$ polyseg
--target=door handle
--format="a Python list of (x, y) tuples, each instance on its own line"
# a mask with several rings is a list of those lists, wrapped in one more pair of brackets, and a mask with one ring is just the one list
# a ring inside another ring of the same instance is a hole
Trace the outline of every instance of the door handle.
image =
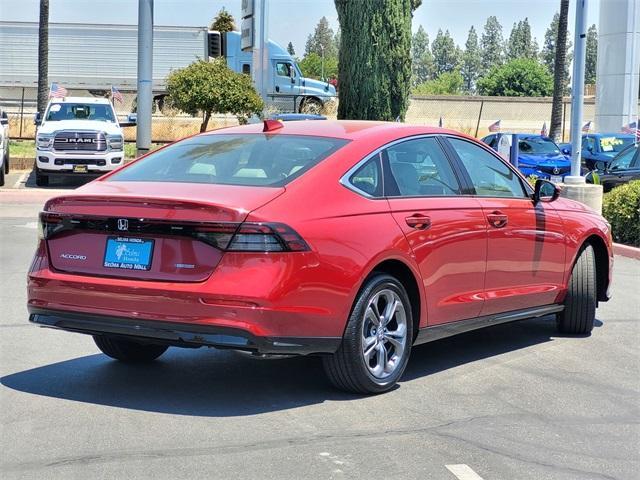
[(405, 218), (406, 224), (411, 227), (422, 230), (427, 229), (431, 226), (431, 220), (429, 216), (424, 215), (416, 213), (412, 215)]
[(488, 222), (495, 228), (502, 228), (507, 225), (508, 221), (508, 216), (499, 211), (493, 211), (487, 215)]

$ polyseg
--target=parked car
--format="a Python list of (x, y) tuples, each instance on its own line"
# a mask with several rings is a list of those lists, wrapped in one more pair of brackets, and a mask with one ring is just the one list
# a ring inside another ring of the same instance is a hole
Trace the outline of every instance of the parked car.
[(0, 186), (4, 186), (5, 182), (5, 174), (9, 174), (9, 164), (10, 160), (9, 149), (9, 133), (8, 116), (6, 111), (0, 109)]
[(617, 155), (608, 165), (591, 173), (586, 176), (586, 180), (590, 183), (594, 183), (594, 172), (603, 186), (604, 193), (616, 187), (634, 180), (640, 179), (640, 157), (638, 148), (638, 144), (631, 144)]
[[(603, 170), (615, 156), (631, 144), (635, 142), (635, 136), (631, 134), (615, 133), (595, 133), (591, 134), (582, 134), (582, 163), (588, 171), (600, 169)], [(563, 151), (570, 156), (572, 151), (570, 143), (560, 144)]]
[(36, 135), (36, 185), (47, 186), (51, 177), (65, 177), (81, 175), (88, 177), (97, 177), (122, 165), (124, 161), (124, 136), (113, 107), (107, 99), (88, 97), (69, 97), (50, 100), (43, 117), (36, 113), (35, 123), (38, 127)]
[(99, 350), (123, 362), (151, 361), (164, 353), (169, 346), (232, 348), (260, 354), (321, 355), (328, 378), (339, 388), (360, 393), (380, 393), (392, 388), (404, 371), (413, 346), (480, 327), (555, 314), (560, 332), (583, 335), (592, 331), (597, 303), (608, 300), (613, 256), (609, 224), (598, 214), (578, 202), (558, 197), (559, 189), (548, 181), (538, 180), (534, 189), (514, 168), (487, 146), (465, 135), (432, 127), (367, 121), (312, 121), (282, 122), (271, 120), (256, 124), (216, 130), (185, 139), (151, 153), (76, 190), (48, 200), (40, 216), (40, 241), (28, 275), (28, 307), (31, 323), (93, 335)]
[[(562, 153), (559, 146), (550, 138), (546, 136), (531, 134), (518, 134), (518, 144), (519, 148), (518, 163), (519, 170), (526, 176), (534, 175), (539, 178), (546, 179), (556, 183), (562, 182), (565, 176), (570, 174), (571, 166), (570, 158)], [(493, 148), (497, 151), (499, 134), (492, 134), (482, 139), (482, 141)]]

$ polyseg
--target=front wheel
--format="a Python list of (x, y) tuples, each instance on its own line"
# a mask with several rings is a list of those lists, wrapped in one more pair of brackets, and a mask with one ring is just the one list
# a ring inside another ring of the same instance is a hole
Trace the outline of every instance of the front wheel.
[(412, 342), (413, 322), (410, 301), (402, 284), (394, 277), (384, 274), (377, 274), (368, 280), (358, 295), (353, 309), (348, 321), (341, 345), (336, 353), (323, 359), (325, 371), (332, 384), (340, 389), (356, 393), (372, 394), (385, 392), (392, 389), (403, 373), (410, 355)]
[(96, 344), (103, 353), (112, 358), (128, 363), (137, 363), (148, 362), (154, 360), (163, 354), (169, 347), (165, 345), (148, 344), (126, 339), (107, 336), (96, 336), (93, 337)]
[(49, 177), (46, 175), (41, 173), (40, 169), (36, 167), (36, 173), (35, 171), (36, 179), (36, 185), (39, 187), (45, 187), (49, 185)]
[(587, 245), (581, 252), (573, 268), (569, 283), (567, 294), (564, 303), (564, 310), (557, 315), (557, 326), (559, 331), (563, 333), (584, 335), (590, 333), (593, 329), (597, 304), (596, 270), (594, 253), (592, 245)]

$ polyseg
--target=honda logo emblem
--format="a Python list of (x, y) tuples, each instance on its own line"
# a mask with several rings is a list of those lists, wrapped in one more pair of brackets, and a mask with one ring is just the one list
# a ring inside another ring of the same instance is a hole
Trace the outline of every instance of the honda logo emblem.
[(117, 226), (118, 230), (123, 231), (129, 230), (128, 229), (128, 219), (118, 219)]

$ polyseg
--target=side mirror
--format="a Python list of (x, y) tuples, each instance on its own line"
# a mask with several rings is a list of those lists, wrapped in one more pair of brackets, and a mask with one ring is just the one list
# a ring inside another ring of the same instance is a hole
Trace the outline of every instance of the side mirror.
[(547, 180), (541, 179), (537, 179), (535, 185), (533, 199), (535, 205), (539, 202), (550, 202), (554, 201), (559, 197), (561, 189), (553, 183)]
[(296, 83), (295, 77), (291, 77), (291, 83), (294, 84)]
[(607, 163), (602, 161), (597, 161), (595, 164), (595, 168), (598, 170), (607, 172), (606, 171), (608, 170)]
[(593, 153), (593, 146), (587, 146), (587, 151), (590, 151), (588, 152)]
[(9, 121), (8, 122), (8, 118), (2, 117), (0, 119), (0, 125), (8, 125)]
[(39, 126), (40, 126), (42, 122), (41, 118), (41, 114), (40, 112), (36, 112), (34, 116), (34, 125)]

